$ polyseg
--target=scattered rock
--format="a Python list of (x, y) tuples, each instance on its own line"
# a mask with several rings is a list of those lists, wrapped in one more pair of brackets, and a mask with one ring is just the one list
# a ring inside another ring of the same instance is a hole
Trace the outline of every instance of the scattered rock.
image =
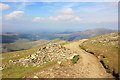
[(4, 68), (0, 67), (0, 71), (4, 70), (2, 69)]
[[(35, 53), (26, 57), (27, 58), (22, 58), (18, 60), (13, 60), (15, 61), (11, 60), (8, 62), (15, 62), (19, 63), (23, 65), (27, 65), (30, 64), (34, 66), (35, 66), (41, 65), (47, 62), (50, 62), (55, 60), (68, 59), (72, 59), (75, 55), (79, 55), (75, 52), (71, 51), (71, 50), (64, 47), (56, 43), (51, 44), (51, 43), (47, 45), (43, 47), (42, 47)], [(58, 63), (59, 64), (61, 64), (60, 60)]]
[(33, 78), (40, 78), (38, 76), (34, 76)]
[(13, 60), (9, 60), (9, 63), (13, 62)]
[(58, 64), (61, 64), (61, 61), (58, 61)]

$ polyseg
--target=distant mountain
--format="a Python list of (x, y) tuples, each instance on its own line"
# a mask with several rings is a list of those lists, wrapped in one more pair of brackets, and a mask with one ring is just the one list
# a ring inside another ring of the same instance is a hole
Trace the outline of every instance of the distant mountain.
[(3, 43), (12, 43), (16, 41), (16, 40), (23, 39), (28, 39), (30, 41), (36, 41), (42, 39), (48, 40), (52, 40), (57, 38), (61, 38), (59, 39), (70, 41), (75, 40), (84, 39), (92, 37), (97, 36), (104, 34), (115, 32), (114, 30), (107, 29), (103, 28), (100, 28), (96, 29), (88, 30), (84, 31), (80, 31), (74, 32), (69, 31), (54, 33), (28, 33), (30, 34), (24, 33), (18, 33), (20, 34), (16, 33), (9, 33), (11, 32), (0, 34), (0, 42)]
[(64, 33), (59, 34), (55, 33), (28, 33), (30, 34), (25, 33), (15, 34), (17, 33), (12, 34), (14, 33), (8, 33), (6, 34), (5, 32), (4, 34), (0, 34), (0, 43), (12, 43), (16, 41), (16, 40), (23, 39), (28, 39), (30, 41), (36, 41), (42, 39), (47, 40), (51, 40), (65, 36), (68, 36), (70, 34), (64, 34), (66, 33), (62, 34)]
[(98, 28), (96, 29), (88, 30), (81, 32), (74, 32), (69, 35), (70, 36), (61, 37), (61, 39), (69, 41), (83, 39), (87, 39), (92, 37), (101, 35), (111, 33), (116, 31), (114, 30), (102, 28)]
[(71, 31), (67, 31), (58, 33), (59, 34), (69, 34), (74, 32)]
[(47, 40), (57, 38), (55, 37), (50, 35), (42, 34), (26, 34), (22, 33), (20, 34), (0, 34), (0, 42), (3, 43), (12, 43), (16, 41), (16, 40), (23, 39), (27, 39), (31, 41), (36, 41), (42, 39), (43, 39)]

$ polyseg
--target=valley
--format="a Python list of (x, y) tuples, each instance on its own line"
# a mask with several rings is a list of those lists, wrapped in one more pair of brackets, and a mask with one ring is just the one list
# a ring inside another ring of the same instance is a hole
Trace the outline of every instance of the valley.
[[(115, 32), (115, 30), (108, 29), (102, 28), (97, 28), (95, 29), (87, 30), (83, 31), (71, 32), (67, 31), (69, 32), (61, 32), (45, 33), (40, 32), (36, 33), (38, 32), (34, 33), (15, 33), (9, 32), (1, 34), (0, 33), (1, 38), (0, 36), (0, 41), (1, 43), (0, 44), (2, 44), (2, 53), (4, 53), (16, 51), (25, 50), (33, 48), (37, 48), (46, 44), (50, 42), (60, 41), (62, 40), (65, 41), (70, 41), (83, 39), (87, 39), (92, 37), (97, 36), (104, 34)], [(56, 40), (59, 39), (60, 39), (60, 40)]]
[(119, 69), (120, 69), (119, 58), (120, 42), (119, 44), (120, 39), (119, 21), (118, 19), (119, 15), (119, 0), (109, 1), (95, 0), (91, 1), (87, 0), (66, 0), (68, 1), (62, 0), (51, 0), (53, 1), (47, 0), (43, 0), (39, 1), (35, 0), (4, 0), (0, 2), (0, 10), (2, 13), (0, 16), (1, 23), (0, 40), (0, 80), (60, 80), (80, 80), (84, 79), (89, 80), (120, 80), (120, 73)]

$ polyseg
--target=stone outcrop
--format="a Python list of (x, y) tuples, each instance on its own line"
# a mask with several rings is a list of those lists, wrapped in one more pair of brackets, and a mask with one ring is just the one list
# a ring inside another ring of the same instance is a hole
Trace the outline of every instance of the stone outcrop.
[(42, 65), (44, 63), (53, 61), (57, 60), (66, 59), (72, 59), (75, 55), (79, 55), (75, 52), (71, 51), (71, 50), (60, 45), (55, 43), (53, 44), (49, 43), (51, 44), (45, 45), (47, 46), (42, 47), (35, 53), (26, 57), (27, 58), (22, 58), (18, 60), (13, 60), (15, 61), (10, 60), (10, 62), (15, 63), (19, 63), (23, 65), (34, 65), (32, 66)]

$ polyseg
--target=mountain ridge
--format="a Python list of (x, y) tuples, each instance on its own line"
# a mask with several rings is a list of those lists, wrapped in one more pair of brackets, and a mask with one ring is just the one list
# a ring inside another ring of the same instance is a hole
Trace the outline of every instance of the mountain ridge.
[(97, 36), (110, 33), (115, 32), (117, 31), (115, 30), (108, 29), (102, 28), (98, 28), (94, 29), (90, 30), (91, 29), (80, 32), (76, 32), (72, 33), (68, 36), (66, 37), (62, 37), (61, 39), (69, 41), (82, 39), (86, 39)]

